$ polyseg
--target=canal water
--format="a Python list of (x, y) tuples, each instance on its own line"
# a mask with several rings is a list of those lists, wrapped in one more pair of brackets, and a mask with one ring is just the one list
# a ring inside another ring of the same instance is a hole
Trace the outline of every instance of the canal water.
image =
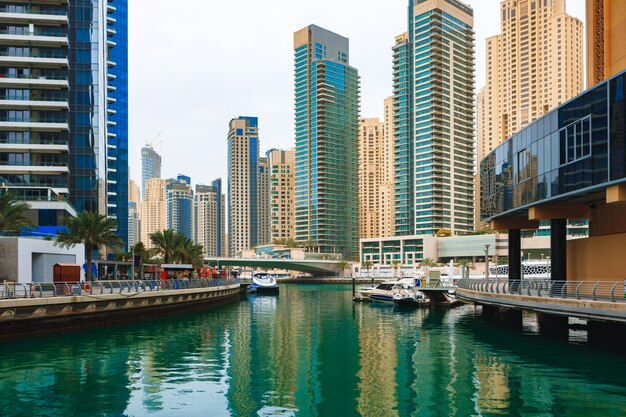
[(452, 310), (395, 311), (392, 306), (353, 304), (349, 286), (283, 285), (279, 296), (251, 296), (239, 302), (209, 310), (130, 324), (0, 344), (0, 416), (339, 416), (626, 416), (626, 356), (595, 350), (583, 344), (561, 342), (484, 321), (471, 305)]

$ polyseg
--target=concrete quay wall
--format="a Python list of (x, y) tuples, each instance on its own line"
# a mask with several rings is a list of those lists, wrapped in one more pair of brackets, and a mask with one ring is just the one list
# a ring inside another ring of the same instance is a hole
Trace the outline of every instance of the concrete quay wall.
[(577, 317), (583, 319), (622, 323), (626, 323), (626, 302), (597, 301), (567, 298), (544, 297), (509, 294), (498, 294), (457, 288), (456, 295), (460, 300), (465, 302), (514, 309), (527, 310), (552, 315)]
[(0, 339), (58, 332), (78, 328), (93, 327), (147, 318), (165, 314), (213, 306), (236, 300), (239, 296), (239, 283), (212, 287), (125, 293), (118, 294), (86, 295), (12, 299), (0, 300)]

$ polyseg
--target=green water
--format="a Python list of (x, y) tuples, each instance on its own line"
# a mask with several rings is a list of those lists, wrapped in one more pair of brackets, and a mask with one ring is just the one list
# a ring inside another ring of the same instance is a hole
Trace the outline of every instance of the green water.
[(0, 416), (420, 416), (512, 415), (517, 416), (626, 416), (626, 358), (580, 345), (565, 343), (483, 322), (472, 306), (446, 311), (395, 312), (393, 307), (351, 303), (350, 287), (284, 285), (279, 296), (252, 297), (220, 308), (126, 325), (0, 344)]

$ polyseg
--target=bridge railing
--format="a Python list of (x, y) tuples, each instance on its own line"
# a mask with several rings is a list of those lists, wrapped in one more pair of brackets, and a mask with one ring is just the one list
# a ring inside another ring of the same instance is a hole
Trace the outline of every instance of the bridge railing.
[(110, 294), (123, 294), (172, 290), (180, 290), (200, 288), (206, 288), (240, 283), (239, 281), (230, 277), (225, 279), (213, 279), (209, 278), (197, 279), (142, 280), (106, 280), (86, 282), (27, 283), (15, 283), (6, 281), (0, 284), (0, 299), (37, 298), (81, 295), (86, 296), (96, 296)]
[(538, 297), (618, 302), (626, 302), (626, 290), (623, 281), (564, 281), (536, 279), (510, 280), (506, 279), (462, 279), (457, 283), (459, 289), (463, 289), (494, 294), (507, 294)]

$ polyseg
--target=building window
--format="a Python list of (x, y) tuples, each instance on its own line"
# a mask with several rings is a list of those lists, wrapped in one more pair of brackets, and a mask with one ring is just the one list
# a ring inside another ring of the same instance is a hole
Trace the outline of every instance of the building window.
[(591, 116), (587, 116), (579, 120), (560, 130), (559, 133), (561, 152), (560, 153), (560, 161), (561, 165), (569, 164), (587, 157), (591, 155)]

